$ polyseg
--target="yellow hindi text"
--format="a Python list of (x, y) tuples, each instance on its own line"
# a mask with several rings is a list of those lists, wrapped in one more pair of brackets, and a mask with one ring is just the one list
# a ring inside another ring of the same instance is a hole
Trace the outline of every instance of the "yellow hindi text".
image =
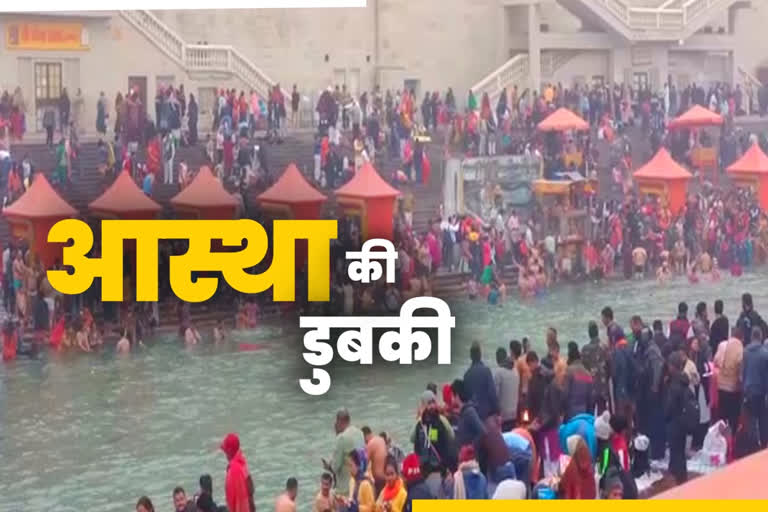
[[(48, 232), (48, 243), (72, 243), (63, 248), (62, 264), (75, 270), (71, 273), (66, 270), (48, 270), (48, 277), (52, 286), (62, 294), (79, 294), (86, 291), (97, 276), (101, 278), (101, 301), (122, 301), (124, 296), (123, 265), (125, 240), (135, 240), (136, 284), (135, 297), (137, 301), (158, 301), (158, 241), (168, 239), (187, 240), (189, 245), (185, 254), (170, 256), (169, 278), (172, 290), (182, 301), (201, 302), (211, 298), (218, 288), (218, 277), (191, 277), (196, 272), (218, 272), (233, 289), (246, 294), (262, 293), (272, 287), (274, 301), (290, 302), (295, 300), (296, 240), (307, 240), (307, 294), (309, 301), (328, 301), (330, 290), (330, 240), (337, 238), (337, 220), (277, 220), (273, 222), (271, 265), (259, 275), (244, 271), (265, 260), (269, 250), (269, 239), (261, 224), (250, 220), (102, 220), (101, 225), (101, 257), (87, 257), (94, 245), (94, 236), (89, 226), (80, 220), (68, 219), (56, 223)], [(218, 239), (228, 250), (212, 251), (211, 242)]]

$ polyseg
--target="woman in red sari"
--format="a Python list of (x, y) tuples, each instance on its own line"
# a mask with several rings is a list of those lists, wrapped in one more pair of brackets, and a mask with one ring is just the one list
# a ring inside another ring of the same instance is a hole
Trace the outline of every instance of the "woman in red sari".
[(14, 107), (11, 113), (10, 119), (11, 131), (14, 139), (20, 141), (22, 140), (24, 133), (24, 115), (18, 107)]
[(161, 152), (161, 145), (160, 136), (156, 134), (148, 143), (147, 150), (147, 168), (148, 172), (154, 174), (156, 182), (160, 182), (164, 176), (161, 175), (162, 169)]

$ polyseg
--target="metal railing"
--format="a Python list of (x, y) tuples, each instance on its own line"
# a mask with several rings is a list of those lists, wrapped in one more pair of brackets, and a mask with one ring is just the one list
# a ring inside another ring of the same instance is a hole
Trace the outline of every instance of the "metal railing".
[(195, 45), (187, 44), (171, 29), (150, 12), (145, 10), (121, 10), (121, 15), (148, 38), (163, 52), (183, 67), (189, 72), (223, 72), (232, 73), (249, 87), (263, 96), (267, 96), (274, 83), (266, 74), (235, 48), (229, 45)]

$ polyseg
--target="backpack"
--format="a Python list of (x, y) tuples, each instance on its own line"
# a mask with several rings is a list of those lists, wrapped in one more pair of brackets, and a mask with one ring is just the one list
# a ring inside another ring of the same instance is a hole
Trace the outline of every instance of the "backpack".
[(683, 428), (689, 433), (693, 432), (698, 427), (700, 419), (700, 410), (698, 398), (692, 390), (687, 385), (683, 393), (681, 418)]

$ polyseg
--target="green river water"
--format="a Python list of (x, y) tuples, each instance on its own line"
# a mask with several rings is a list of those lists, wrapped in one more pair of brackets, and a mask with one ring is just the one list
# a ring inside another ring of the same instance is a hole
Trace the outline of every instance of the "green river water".
[(612, 305), (621, 324), (626, 326), (630, 315), (640, 313), (648, 323), (657, 317), (667, 322), (673, 318), (678, 301), (687, 300), (692, 311), (697, 301), (722, 298), (732, 321), (738, 314), (741, 292), (752, 292), (758, 311), (768, 312), (768, 287), (762, 274), (750, 274), (740, 278), (691, 286), (681, 279), (661, 287), (652, 281), (564, 286), (530, 303), (512, 301), (496, 309), (481, 303), (457, 303), (452, 308), (458, 324), (453, 336), (453, 365), (443, 367), (428, 363), (403, 368), (379, 362), (372, 367), (342, 366), (332, 368), (332, 390), (324, 397), (308, 397), (299, 389), (297, 379), (309, 375), (301, 357), (301, 339), (295, 327), (267, 327), (234, 335), (237, 341), (264, 344), (264, 349), (250, 352), (214, 351), (210, 346), (187, 350), (170, 339), (160, 339), (144, 352), (118, 359), (110, 350), (95, 356), (47, 354), (36, 360), (22, 359), (0, 367), (0, 511), (131, 511), (139, 495), (150, 495), (158, 510), (172, 510), (171, 491), (178, 484), (195, 493), (200, 473), (213, 475), (215, 496), (222, 503), (226, 460), (217, 447), (226, 432), (238, 432), (255, 481), (257, 508), (268, 511), (290, 475), (299, 478), (299, 510), (307, 510), (318, 488), (321, 457), (328, 457), (332, 449), (334, 412), (339, 406), (349, 407), (355, 425), (389, 431), (408, 453), (407, 439), (414, 420), (418, 397), (428, 380), (441, 384), (461, 375), (467, 367), (469, 345), (476, 339), (485, 346), (484, 359), (492, 366), (495, 349), (515, 337), (529, 336), (534, 349), (542, 348), (546, 326), (557, 326), (562, 347), (570, 340), (585, 341), (587, 321), (599, 319), (600, 308)]

